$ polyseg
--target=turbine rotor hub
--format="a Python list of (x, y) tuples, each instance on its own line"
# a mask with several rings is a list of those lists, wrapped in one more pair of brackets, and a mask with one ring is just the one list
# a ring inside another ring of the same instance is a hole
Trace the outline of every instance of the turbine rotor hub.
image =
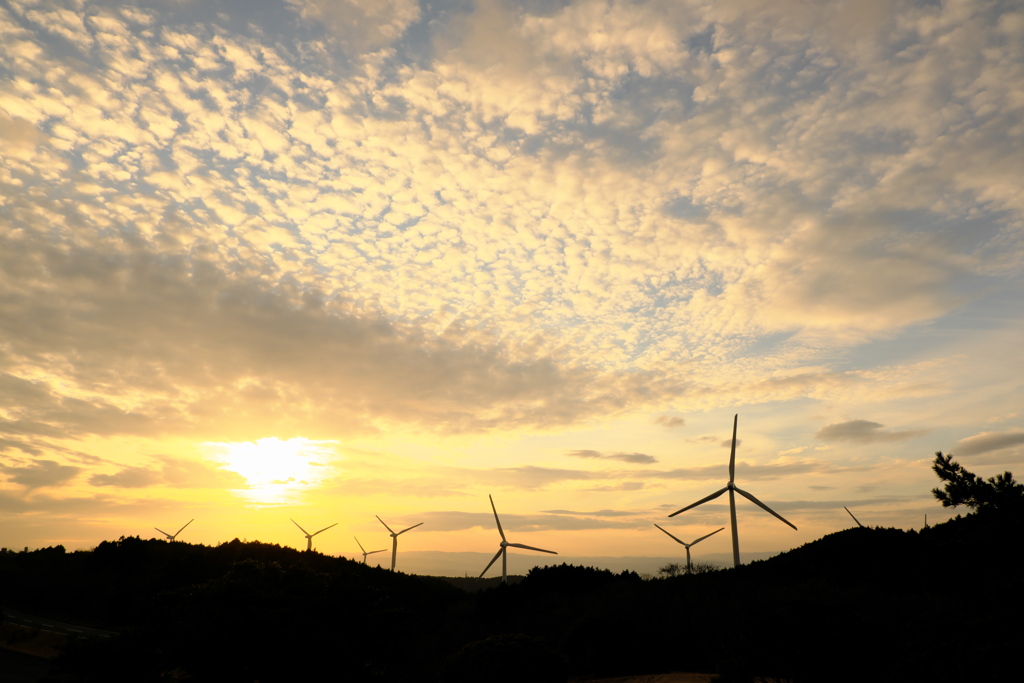
[(504, 540), (500, 542), (500, 547), (504, 548), (508, 547), (509, 543), (506, 541)]

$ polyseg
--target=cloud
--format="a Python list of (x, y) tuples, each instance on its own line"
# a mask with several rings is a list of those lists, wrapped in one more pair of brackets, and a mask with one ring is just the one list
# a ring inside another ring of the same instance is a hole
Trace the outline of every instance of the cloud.
[(679, 416), (664, 415), (660, 415), (654, 419), (654, 423), (670, 428), (676, 428), (685, 426), (685, 419)]
[(848, 441), (856, 443), (870, 443), (902, 441), (923, 435), (929, 431), (924, 429), (896, 431), (882, 431), (883, 424), (864, 420), (853, 420), (848, 422), (830, 424), (822, 428), (816, 433), (815, 437), (825, 441)]
[[(744, 480), (770, 480), (797, 474), (842, 472), (852, 470), (828, 462), (805, 460), (797, 461), (752, 465), (742, 462), (736, 463), (737, 479)], [(718, 480), (726, 481), (728, 477), (727, 466), (723, 464), (697, 468), (682, 468), (664, 471), (651, 471), (637, 472), (637, 476), (665, 479)]]
[(547, 510), (542, 512), (549, 514), (568, 515), (591, 517), (621, 517), (634, 516), (638, 513), (626, 511), (604, 510), (586, 512), (566, 510)]
[(1010, 430), (1001, 432), (983, 432), (976, 435), (959, 440), (953, 450), (956, 455), (966, 457), (1008, 448), (1024, 444), (1024, 430)]
[(36, 488), (61, 486), (67, 484), (81, 472), (82, 468), (61, 464), (52, 460), (37, 460), (26, 466), (0, 465), (0, 471), (6, 474), (10, 481), (24, 486), (31, 490)]
[(637, 453), (621, 453), (604, 454), (598, 451), (592, 450), (576, 450), (565, 453), (566, 456), (589, 459), (617, 460), (634, 464), (651, 464), (657, 462), (656, 458), (647, 454)]
[(143, 488), (160, 483), (161, 477), (158, 473), (148, 469), (139, 467), (127, 467), (114, 474), (94, 474), (89, 479), (89, 483), (95, 486), (110, 486), (122, 488)]
[(94, 486), (108, 486), (122, 488), (143, 488), (160, 485), (181, 488), (209, 488), (238, 489), (245, 486), (247, 480), (239, 474), (198, 462), (179, 458), (161, 458), (162, 466), (150, 468), (142, 467), (125, 467), (112, 474), (96, 473), (89, 478), (89, 483)]
[[(578, 516), (571, 514), (537, 514), (531, 515), (509, 514), (498, 511), (503, 528), (508, 535), (518, 532), (591, 530), (596, 529), (633, 529), (645, 526), (646, 522), (613, 521), (613, 519)], [(436, 531), (460, 531), (474, 528), (495, 529), (493, 515), (489, 513), (473, 513), (453, 511), (430, 511), (416, 516), (416, 520), (424, 520), (424, 527)]]
[(585, 480), (607, 478), (606, 474), (602, 473), (563, 469), (532, 466), (528, 465), (519, 467), (507, 468), (497, 468), (493, 470), (483, 471), (483, 476), (506, 486), (521, 489), (538, 489), (559, 482)]
[(387, 47), (400, 39), (408, 27), (420, 18), (420, 6), (416, 0), (288, 0), (289, 4), (297, 8), (301, 17), (310, 23), (323, 25), (350, 50), (360, 52), (375, 50)]
[[(404, 427), (447, 433), (556, 428), (638, 410), (669, 411), (655, 422), (678, 427), (673, 411), (744, 402), (935, 394), (950, 390), (926, 363), (890, 367), (866, 353), (859, 368), (838, 365), (839, 352), (950, 312), (982, 276), (1007, 284), (1024, 261), (1019, 231), (1023, 161), (1006, 142), (1019, 128), (1019, 52), (1012, 15), (996, 3), (959, 16), (954, 5), (900, 6), (900, 22), (887, 19), (889, 10), (764, 3), (480, 3), (459, 7), (392, 0), (359, 3), (294, 0), (291, 12), (247, 16), (246, 25), (197, 20), (185, 7), (111, 15), (14, 4), (0, 10), (0, 58), (13, 86), (0, 92), (0, 185), (8, 229), (0, 235), (0, 327), (4, 349), (3, 437), (32, 449), (83, 436), (186, 434), (200, 438), (253, 439), (252, 430), (331, 437)], [(892, 440), (913, 434), (870, 429), (847, 439)], [(346, 59), (327, 59), (339, 45)]]

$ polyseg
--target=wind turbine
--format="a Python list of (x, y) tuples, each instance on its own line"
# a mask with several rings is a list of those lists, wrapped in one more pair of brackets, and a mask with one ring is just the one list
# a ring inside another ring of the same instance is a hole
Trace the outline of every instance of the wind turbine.
[(375, 517), (382, 523), (389, 532), (392, 538), (392, 550), (391, 571), (394, 571), (395, 567), (397, 551), (398, 536), (423, 524), (422, 522), (396, 533), (378, 516)]
[(656, 524), (654, 525), (678, 543), (682, 544), (686, 548), (687, 568), (687, 574), (692, 573), (690, 547), (703, 540), (723, 530), (725, 527), (717, 529), (717, 530), (688, 543), (682, 541), (660, 526)]
[(295, 520), (290, 518), (293, 523), (300, 529), (307, 539), (307, 547), (306, 551), (308, 552), (312, 551), (312, 538), (317, 535), (331, 528), (338, 524), (336, 523), (331, 525), (311, 534), (301, 527)]
[(844, 507), (844, 508), (853, 519), (859, 527), (863, 528), (863, 526), (850, 510), (845, 506)]
[(498, 530), (501, 537), (500, 549), (484, 569), (479, 578), (481, 578), (500, 556), (502, 559), (502, 583), (507, 583), (507, 548), (512, 547), (542, 552), (552, 554), (558, 554), (557, 552), (529, 546), (522, 544), (508, 542), (505, 536), (493, 502), (493, 497), (489, 494), (490, 503), (494, 514)]
[(734, 566), (740, 566), (740, 561), (735, 500), (735, 493), (738, 493), (746, 498), (794, 529), (798, 529), (794, 525), (749, 493), (737, 487), (734, 482), (735, 476), (735, 462), (736, 438), (738, 418), (738, 413), (734, 418), (734, 424), (729, 469), (729, 481), (725, 487), (708, 496), (669, 515), (669, 517), (673, 517), (685, 511), (717, 498), (728, 491), (729, 495)]
[(171, 542), (175, 541), (177, 536), (190, 524), (195, 520), (192, 519), (182, 527), (174, 534), (170, 534), (158, 528), (154, 527), (156, 530), (165, 536), (167, 541)]
[(366, 551), (358, 540), (358, 539), (354, 537), (362, 552), (363, 556), (363, 563), (366, 564), (367, 562), (367, 557), (369, 554), (373, 554), (386, 551), (386, 549), (377, 550), (373, 551)]

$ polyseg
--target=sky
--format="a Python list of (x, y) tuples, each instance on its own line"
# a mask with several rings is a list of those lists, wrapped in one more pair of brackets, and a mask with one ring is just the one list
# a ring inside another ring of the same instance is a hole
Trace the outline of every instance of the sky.
[[(347, 555), (391, 545), (377, 515), (395, 529), (424, 524), (400, 537), (400, 552), (495, 552), (499, 540), (487, 496), (491, 494), (510, 540), (577, 556), (686, 556), (654, 523), (687, 541), (729, 524), (726, 497), (669, 519), (666, 515), (726, 485), (733, 415), (738, 416), (736, 482), (799, 527), (796, 532), (743, 499), (738, 504), (741, 552), (781, 552), (851, 525), (845, 505), (865, 524), (915, 528), (955, 515), (933, 500), (932, 454), (941, 449), (984, 477), (1024, 464), (1024, 282), (1024, 13), (1018, 3), (980, 1), (612, 0), (222, 0), (104, 1), (0, 0), (0, 546), (87, 548), (121, 536), (157, 537), (195, 518), (180, 540), (212, 544), (238, 538), (306, 547), (291, 518), (310, 531), (338, 524), (314, 539), (318, 551)], [(693, 557), (730, 551), (728, 530), (700, 543)]]

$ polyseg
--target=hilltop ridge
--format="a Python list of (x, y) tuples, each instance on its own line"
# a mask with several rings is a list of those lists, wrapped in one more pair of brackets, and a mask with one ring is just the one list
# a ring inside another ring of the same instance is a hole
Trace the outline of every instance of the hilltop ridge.
[[(159, 680), (175, 672), (202, 681), (283, 681), (317, 674), (328, 664), (342, 681), (583, 680), (596, 677), (684, 670), (714, 672), (726, 681), (765, 676), (794, 681), (976, 680), (980, 671), (993, 681), (1010, 672), (1005, 659), (1019, 636), (1021, 577), (1003, 553), (989, 551), (996, 540), (1020, 531), (1018, 523), (1004, 524), (970, 515), (919, 532), (880, 528), (854, 528), (837, 532), (775, 557), (736, 568), (646, 581), (637, 574), (562, 564), (535, 569), (513, 585), (501, 586), (495, 579), (446, 579), (395, 573), (342, 558), (238, 539), (214, 547), (128, 537), (100, 544), (94, 551), (64, 552), (61, 547), (0, 555), (0, 605), (121, 632), (110, 642), (76, 642), (64, 658), (64, 666), (81, 680)], [(330, 660), (298, 657), (296, 652), (332, 652)], [(487, 668), (500, 659), (509, 678)], [(953, 662), (947, 657), (951, 646), (960, 654)]]

